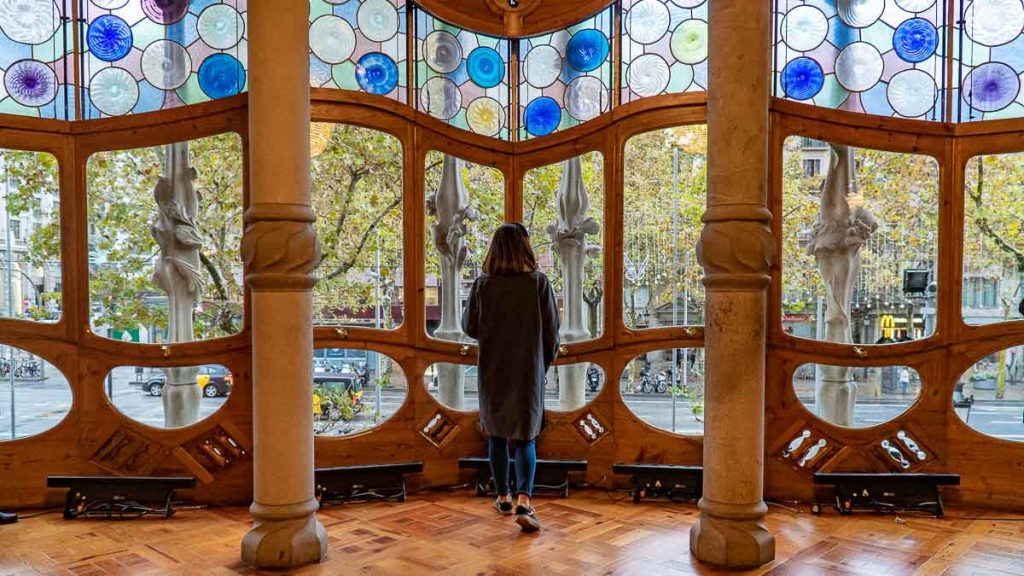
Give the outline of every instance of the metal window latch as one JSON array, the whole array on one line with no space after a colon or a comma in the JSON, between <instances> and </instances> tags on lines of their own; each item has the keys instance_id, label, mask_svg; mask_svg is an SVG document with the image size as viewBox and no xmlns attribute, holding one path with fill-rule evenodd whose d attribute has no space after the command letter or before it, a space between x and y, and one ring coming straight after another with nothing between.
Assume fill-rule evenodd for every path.
<instances>
[{"instance_id":1,"label":"metal window latch","mask_svg":"<svg viewBox=\"0 0 1024 576\"><path fill-rule=\"evenodd\" d=\"M867 358L868 354L868 352L863 348L858 346L853 348L854 354L859 358L864 359L862 358Z\"/></svg>"},{"instance_id":2,"label":"metal window latch","mask_svg":"<svg viewBox=\"0 0 1024 576\"><path fill-rule=\"evenodd\" d=\"M166 345L162 345L160 348L162 354L164 358L169 358L171 354L171 349L170 347Z\"/></svg>"},{"instance_id":3,"label":"metal window latch","mask_svg":"<svg viewBox=\"0 0 1024 576\"><path fill-rule=\"evenodd\" d=\"M349 337L349 330L346 328L337 328L336 333L339 338L346 339Z\"/></svg>"},{"instance_id":4,"label":"metal window latch","mask_svg":"<svg viewBox=\"0 0 1024 576\"><path fill-rule=\"evenodd\" d=\"M468 355L470 350L470 346L468 345L464 345L460 346L459 351L460 356L466 356Z\"/></svg>"}]
</instances>

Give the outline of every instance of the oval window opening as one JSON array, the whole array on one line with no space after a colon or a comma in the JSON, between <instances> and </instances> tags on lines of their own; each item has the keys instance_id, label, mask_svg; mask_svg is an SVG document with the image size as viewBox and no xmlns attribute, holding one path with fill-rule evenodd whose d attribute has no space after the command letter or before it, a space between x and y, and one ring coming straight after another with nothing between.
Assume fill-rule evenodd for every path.
<instances>
[{"instance_id":1,"label":"oval window opening","mask_svg":"<svg viewBox=\"0 0 1024 576\"><path fill-rule=\"evenodd\" d=\"M591 402L602 390L605 382L605 373L597 363L575 363L565 365L551 366L546 374L545 391L545 408L554 411L572 411L583 407Z\"/></svg>"},{"instance_id":2,"label":"oval window opening","mask_svg":"<svg viewBox=\"0 0 1024 576\"><path fill-rule=\"evenodd\" d=\"M66 417L72 406L72 393L68 381L56 367L36 355L11 346L0 346L0 441L18 439L36 435L55 427Z\"/></svg>"},{"instance_id":3,"label":"oval window opening","mask_svg":"<svg viewBox=\"0 0 1024 576\"><path fill-rule=\"evenodd\" d=\"M175 428L192 425L209 417L223 406L230 394L235 381L235 375L227 368L218 364L206 364L195 366L156 367L138 366L119 366L109 372L103 384L107 395L113 405L126 416L140 423L157 428Z\"/></svg>"},{"instance_id":4,"label":"oval window opening","mask_svg":"<svg viewBox=\"0 0 1024 576\"><path fill-rule=\"evenodd\" d=\"M820 364L803 364L794 372L793 384L796 395L805 408L825 421L838 426L853 428L868 428L893 420L907 411L919 397L922 383L916 370L905 366L861 367L851 367Z\"/></svg>"},{"instance_id":5,"label":"oval window opening","mask_svg":"<svg viewBox=\"0 0 1024 576\"><path fill-rule=\"evenodd\" d=\"M314 350L313 365L313 392L312 407L314 418L314 433L319 436L344 436L376 428L392 417L405 402L408 390L407 380L399 364L388 356L371 350L360 349L322 348Z\"/></svg>"},{"instance_id":6,"label":"oval window opening","mask_svg":"<svg viewBox=\"0 0 1024 576\"><path fill-rule=\"evenodd\" d=\"M640 355L628 363L620 378L620 391L624 402L633 414L646 423L659 429L678 434L703 435L705 357L703 348L653 350Z\"/></svg>"},{"instance_id":7,"label":"oval window opening","mask_svg":"<svg viewBox=\"0 0 1024 576\"><path fill-rule=\"evenodd\" d=\"M427 368L424 374L424 383L431 395L442 405L451 409L465 411L477 411L479 407L478 382L478 370L476 365L464 365L448 363L436 363Z\"/></svg>"},{"instance_id":8,"label":"oval window opening","mask_svg":"<svg viewBox=\"0 0 1024 576\"><path fill-rule=\"evenodd\" d=\"M1024 442L1024 415L1020 402L1024 397L1024 345L1018 345L995 353L980 360L960 376L955 386L952 399L954 410L962 421L977 432L1000 439Z\"/></svg>"}]
</instances>

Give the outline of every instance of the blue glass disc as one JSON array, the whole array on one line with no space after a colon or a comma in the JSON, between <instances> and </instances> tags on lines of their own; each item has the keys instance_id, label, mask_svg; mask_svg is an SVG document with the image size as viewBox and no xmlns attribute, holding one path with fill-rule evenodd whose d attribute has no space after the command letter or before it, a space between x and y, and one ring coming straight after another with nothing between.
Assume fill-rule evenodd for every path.
<instances>
[{"instance_id":1,"label":"blue glass disc","mask_svg":"<svg viewBox=\"0 0 1024 576\"><path fill-rule=\"evenodd\" d=\"M358 60L355 72L357 81L360 87L368 93L382 95L390 93L398 85L398 68L394 60L385 54L378 52L369 52Z\"/></svg>"},{"instance_id":2,"label":"blue glass disc","mask_svg":"<svg viewBox=\"0 0 1024 576\"><path fill-rule=\"evenodd\" d=\"M933 55L937 49L939 38L938 32L932 24L923 18L912 18L902 23L896 30L893 36L893 47L898 56L906 62L915 63L923 62Z\"/></svg>"},{"instance_id":3,"label":"blue glass disc","mask_svg":"<svg viewBox=\"0 0 1024 576\"><path fill-rule=\"evenodd\" d=\"M534 136L544 136L550 134L557 128L561 121L561 108L557 101L550 97L542 96L531 101L527 106L524 113L524 121L527 132Z\"/></svg>"},{"instance_id":4,"label":"blue glass disc","mask_svg":"<svg viewBox=\"0 0 1024 576\"><path fill-rule=\"evenodd\" d=\"M1016 99L1021 87L1020 80L1016 72L1004 63L998 62L990 62L979 66L969 73L964 83L963 89L968 90L964 97L970 107L983 112L995 112L1007 107Z\"/></svg>"},{"instance_id":5,"label":"blue glass disc","mask_svg":"<svg viewBox=\"0 0 1024 576\"><path fill-rule=\"evenodd\" d=\"M597 29L587 29L578 32L571 37L567 44L566 51L566 58L570 67L581 72L588 72L596 69L604 62L608 55L609 49L609 43L607 37Z\"/></svg>"},{"instance_id":6,"label":"blue glass disc","mask_svg":"<svg viewBox=\"0 0 1024 576\"><path fill-rule=\"evenodd\" d=\"M131 28L122 18L109 14L97 17L88 27L86 40L89 50L97 59L107 62L117 61L123 58L130 52L133 42L133 36Z\"/></svg>"},{"instance_id":7,"label":"blue glass disc","mask_svg":"<svg viewBox=\"0 0 1024 576\"><path fill-rule=\"evenodd\" d=\"M474 83L483 88L490 88L500 84L504 76L504 63L496 50L483 46L479 46L470 52L467 62L469 77Z\"/></svg>"},{"instance_id":8,"label":"blue glass disc","mask_svg":"<svg viewBox=\"0 0 1024 576\"><path fill-rule=\"evenodd\" d=\"M816 61L807 57L801 57L793 60L784 67L781 76L782 88L787 97L797 100L807 100L818 94L824 85L824 77L822 69Z\"/></svg>"},{"instance_id":9,"label":"blue glass disc","mask_svg":"<svg viewBox=\"0 0 1024 576\"><path fill-rule=\"evenodd\" d=\"M213 99L223 98L235 95L241 92L244 88L246 80L246 72L241 63L231 55L224 53L217 53L205 59L200 66L198 73L200 87L205 94Z\"/></svg>"}]
</instances>

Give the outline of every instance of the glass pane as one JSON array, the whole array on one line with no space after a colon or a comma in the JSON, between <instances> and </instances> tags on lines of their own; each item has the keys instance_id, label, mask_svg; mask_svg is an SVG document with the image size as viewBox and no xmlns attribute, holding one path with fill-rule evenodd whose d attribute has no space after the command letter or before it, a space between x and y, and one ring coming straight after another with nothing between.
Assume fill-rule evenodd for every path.
<instances>
[{"instance_id":1,"label":"glass pane","mask_svg":"<svg viewBox=\"0 0 1024 576\"><path fill-rule=\"evenodd\" d=\"M84 118L89 119L153 111L233 96L247 90L247 60L246 3L233 0L193 0L172 2L91 0L80 2L84 22L81 28Z\"/></svg>"},{"instance_id":2,"label":"glass pane","mask_svg":"<svg viewBox=\"0 0 1024 576\"><path fill-rule=\"evenodd\" d=\"M241 140L236 134L229 133L186 142L139 149L96 153L87 160L89 243L89 290L92 332L118 340L146 343L182 342L220 337L238 333L242 328L243 284L239 249L242 233L242 182L243 174Z\"/></svg>"},{"instance_id":3,"label":"glass pane","mask_svg":"<svg viewBox=\"0 0 1024 576\"><path fill-rule=\"evenodd\" d=\"M309 0L310 86L315 87L355 90L388 97L407 104L406 37L407 24L405 0Z\"/></svg>"},{"instance_id":4,"label":"glass pane","mask_svg":"<svg viewBox=\"0 0 1024 576\"><path fill-rule=\"evenodd\" d=\"M519 40L520 75L519 92L520 140L544 136L594 118L610 109L610 92L612 84L612 71L610 54L612 25L612 7L568 28L551 33Z\"/></svg>"},{"instance_id":5,"label":"glass pane","mask_svg":"<svg viewBox=\"0 0 1024 576\"><path fill-rule=\"evenodd\" d=\"M953 69L958 77L955 87L959 97L956 101L957 120L962 122L1017 117L1024 116L1024 105L1021 101L1019 75L1024 72L1024 65L1017 53L1024 40L1024 4L1018 1L1000 0L956 0L958 18L955 22L953 59Z\"/></svg>"},{"instance_id":6,"label":"glass pane","mask_svg":"<svg viewBox=\"0 0 1024 576\"><path fill-rule=\"evenodd\" d=\"M902 366L868 367L848 367L819 364L804 364L794 372L793 384L797 397L808 410L826 421L836 425L857 428L871 427L893 419L906 411L917 400L923 383L915 369Z\"/></svg>"},{"instance_id":7,"label":"glass pane","mask_svg":"<svg viewBox=\"0 0 1024 576\"><path fill-rule=\"evenodd\" d=\"M119 366L109 372L103 384L108 398L119 411L133 420L156 428L172 428L192 424L206 418L218 410L225 402L232 389L234 377L226 367L216 364L164 368L140 366ZM197 418L187 418L185 422L168 417L174 410L175 397L168 393L173 387L186 387L190 389L179 392L177 396L191 396L198 400ZM169 403L172 407L166 410Z\"/></svg>"},{"instance_id":8,"label":"glass pane","mask_svg":"<svg viewBox=\"0 0 1024 576\"><path fill-rule=\"evenodd\" d=\"M708 0L692 0L685 2L670 2L663 0L623 0L622 5L622 103L660 94L707 90L707 39Z\"/></svg>"},{"instance_id":9,"label":"glass pane","mask_svg":"<svg viewBox=\"0 0 1024 576\"><path fill-rule=\"evenodd\" d=\"M318 324L347 325L392 329L400 325L404 317L403 286L403 156L401 143L397 138L378 131L340 124L314 123L311 128L312 152L311 170L312 204L317 216L316 228L324 259L318 271L319 281L314 289L314 322Z\"/></svg>"},{"instance_id":10,"label":"glass pane","mask_svg":"<svg viewBox=\"0 0 1024 576\"><path fill-rule=\"evenodd\" d=\"M819 340L865 344L884 344L925 338L934 332L936 315L936 266L938 238L938 164L932 157L856 148L793 136L784 143L783 167L783 215L782 320L785 331L795 336ZM803 160L821 160L822 173L811 176L805 175Z\"/></svg>"},{"instance_id":11,"label":"glass pane","mask_svg":"<svg viewBox=\"0 0 1024 576\"><path fill-rule=\"evenodd\" d=\"M427 154L425 174L427 205L425 212L426 248L426 331L434 338L457 341L467 340L461 329L461 315L465 298L474 279L480 274L491 237L504 220L504 177L499 170L461 160L453 156L432 151ZM446 293L447 282L458 283L456 289Z\"/></svg>"},{"instance_id":12,"label":"glass pane","mask_svg":"<svg viewBox=\"0 0 1024 576\"><path fill-rule=\"evenodd\" d=\"M1024 153L973 157L967 162L965 187L964 260L963 275L964 279L962 312L965 323L977 325L1020 319L1024 313L1024 238L1021 227L1024 216L1023 199L1019 186L1021 170L1024 166Z\"/></svg>"},{"instance_id":13,"label":"glass pane","mask_svg":"<svg viewBox=\"0 0 1024 576\"><path fill-rule=\"evenodd\" d=\"M678 127L646 133L632 138L627 142L625 151L624 222L624 323L634 329L703 324L704 291L702 282L703 270L697 261L695 249L703 226L700 219L706 208L706 163L707 141L706 125Z\"/></svg>"},{"instance_id":14,"label":"glass pane","mask_svg":"<svg viewBox=\"0 0 1024 576\"><path fill-rule=\"evenodd\" d=\"M480 134L507 140L509 136L509 104L510 94L508 76L510 40L496 38L455 27L434 17L422 10L417 10L416 73L417 103L418 108L454 126Z\"/></svg>"},{"instance_id":15,"label":"glass pane","mask_svg":"<svg viewBox=\"0 0 1024 576\"><path fill-rule=\"evenodd\" d=\"M56 367L39 357L26 351L10 346L0 345L0 441L17 439L38 434L54 427L61 422L70 410L72 403L72 393L66 378Z\"/></svg>"},{"instance_id":16,"label":"glass pane","mask_svg":"<svg viewBox=\"0 0 1024 576\"><path fill-rule=\"evenodd\" d=\"M944 103L946 88L945 59L947 29L945 1L876 0L868 2L821 2L810 0L795 0L790 2L777 2L774 17L777 24L774 41L774 95L821 106L878 115L944 121Z\"/></svg>"},{"instance_id":17,"label":"glass pane","mask_svg":"<svg viewBox=\"0 0 1024 576\"><path fill-rule=\"evenodd\" d=\"M955 412L968 425L980 433L1007 440L1024 441L1024 420L1020 401L1024 399L1024 346L1014 346L995 353L980 360L960 376L954 389L952 400Z\"/></svg>"},{"instance_id":18,"label":"glass pane","mask_svg":"<svg viewBox=\"0 0 1024 576\"><path fill-rule=\"evenodd\" d=\"M620 392L627 407L641 420L657 428L679 434L703 434L705 356L703 348L653 350L638 356L629 362L620 377Z\"/></svg>"},{"instance_id":19,"label":"glass pane","mask_svg":"<svg viewBox=\"0 0 1024 576\"><path fill-rule=\"evenodd\" d=\"M424 374L424 383L431 395L441 404L451 409L467 411L477 411L479 407L478 382L478 373L477 366L445 363L438 363L429 366Z\"/></svg>"},{"instance_id":20,"label":"glass pane","mask_svg":"<svg viewBox=\"0 0 1024 576\"><path fill-rule=\"evenodd\" d=\"M341 436L375 428L390 418L404 404L408 391L407 380L399 364L386 355L363 349L315 349L313 360L313 396L314 430L317 435L328 436Z\"/></svg>"},{"instance_id":21,"label":"glass pane","mask_svg":"<svg viewBox=\"0 0 1024 576\"><path fill-rule=\"evenodd\" d=\"M564 365L551 366L546 374L545 395L544 401L546 410L569 411L578 409L591 402L603 388L606 379L604 372L599 365L592 363L576 363ZM578 392L581 387L584 393ZM578 398L583 398L582 403Z\"/></svg>"},{"instance_id":22,"label":"glass pane","mask_svg":"<svg viewBox=\"0 0 1024 576\"><path fill-rule=\"evenodd\" d=\"M539 264L554 286L562 318L561 336L562 342L574 342L598 337L602 332L604 285L602 252L604 233L604 189L603 156L595 151L563 162L528 171L524 180L524 225L528 229Z\"/></svg>"},{"instance_id":23,"label":"glass pane","mask_svg":"<svg viewBox=\"0 0 1024 576\"><path fill-rule=\"evenodd\" d=\"M11 150L0 150L0 163L3 167L4 181L0 193L4 206L0 231L0 317L50 322L60 319L62 308L62 285L59 170L57 159L52 154Z\"/></svg>"},{"instance_id":24,"label":"glass pane","mask_svg":"<svg viewBox=\"0 0 1024 576\"><path fill-rule=\"evenodd\" d=\"M71 18L70 3L41 0L33 2L4 2L0 8L0 67L2 86L0 93L0 113L65 120L74 119L74 88L71 82L73 75L73 41L74 23Z\"/></svg>"}]
</instances>

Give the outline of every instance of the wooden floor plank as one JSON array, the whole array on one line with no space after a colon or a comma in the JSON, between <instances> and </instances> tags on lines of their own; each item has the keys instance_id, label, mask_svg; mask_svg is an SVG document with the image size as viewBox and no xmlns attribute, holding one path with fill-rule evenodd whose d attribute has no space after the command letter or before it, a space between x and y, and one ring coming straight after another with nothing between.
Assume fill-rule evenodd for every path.
<instances>
[{"instance_id":1,"label":"wooden floor plank","mask_svg":"<svg viewBox=\"0 0 1024 576\"><path fill-rule=\"evenodd\" d=\"M729 574L697 562L689 552L689 530L700 514L694 505L650 502L634 504L618 495L595 491L579 491L567 499L537 499L536 506L545 528L538 534L522 535L511 519L494 514L489 499L475 498L467 491L415 493L406 503L373 503L325 507L319 514L329 536L329 558L322 564L288 572L308 576L324 574L498 576L606 574L679 575ZM1024 522L993 521L994 517L1024 518L1003 513L952 511L946 519L866 514L845 516L829 513L818 516L772 507L766 522L777 538L777 559L768 566L733 574L785 576L830 575L1008 576L1024 574ZM262 574L238 559L239 542L251 523L245 507L183 511L170 520L144 518L124 521L62 520L59 515L45 515L0 528L0 576L218 575L229 576Z\"/></svg>"}]
</instances>

